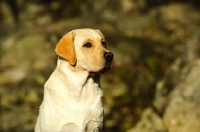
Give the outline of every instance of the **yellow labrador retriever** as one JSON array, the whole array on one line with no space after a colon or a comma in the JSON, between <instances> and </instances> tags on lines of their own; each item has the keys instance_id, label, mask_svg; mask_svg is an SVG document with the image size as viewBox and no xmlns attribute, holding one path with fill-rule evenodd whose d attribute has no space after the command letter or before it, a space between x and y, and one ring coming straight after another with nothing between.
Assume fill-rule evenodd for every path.
<instances>
[{"instance_id":1,"label":"yellow labrador retriever","mask_svg":"<svg viewBox=\"0 0 200 132\"><path fill-rule=\"evenodd\" d=\"M41 105L35 129L35 132L98 132L102 129L103 115L103 109L101 99L103 94L99 84L100 78L100 74L106 72L111 68L111 64L113 59L113 55L110 51L106 49L106 43L103 35L99 30L89 29L76 29L78 30L73 30L65 35L59 42L56 47L55 51L58 56L57 66L56 68L47 81L44 88L44 96L43 101Z\"/></svg>"}]
</instances>

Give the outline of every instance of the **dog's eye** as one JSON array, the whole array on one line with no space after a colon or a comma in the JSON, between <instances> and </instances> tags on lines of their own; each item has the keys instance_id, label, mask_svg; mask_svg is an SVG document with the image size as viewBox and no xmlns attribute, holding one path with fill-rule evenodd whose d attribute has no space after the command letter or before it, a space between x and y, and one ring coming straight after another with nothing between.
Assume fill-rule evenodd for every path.
<instances>
[{"instance_id":1,"label":"dog's eye","mask_svg":"<svg viewBox=\"0 0 200 132\"><path fill-rule=\"evenodd\" d=\"M102 45L106 48L106 42L104 41L102 41Z\"/></svg>"},{"instance_id":2,"label":"dog's eye","mask_svg":"<svg viewBox=\"0 0 200 132\"><path fill-rule=\"evenodd\" d=\"M92 45L90 42L88 42L84 44L83 47L89 48L93 46Z\"/></svg>"}]
</instances>

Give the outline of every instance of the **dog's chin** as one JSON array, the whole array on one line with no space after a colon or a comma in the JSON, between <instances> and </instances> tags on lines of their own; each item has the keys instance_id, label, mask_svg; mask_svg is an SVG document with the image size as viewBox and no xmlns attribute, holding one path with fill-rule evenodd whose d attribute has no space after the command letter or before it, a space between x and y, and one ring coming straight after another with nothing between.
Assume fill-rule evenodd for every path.
<instances>
[{"instance_id":1,"label":"dog's chin","mask_svg":"<svg viewBox=\"0 0 200 132\"><path fill-rule=\"evenodd\" d=\"M98 74L102 74L110 70L112 67L111 65L107 65L98 71L91 71L88 73L92 74L96 74L97 73Z\"/></svg>"},{"instance_id":2,"label":"dog's chin","mask_svg":"<svg viewBox=\"0 0 200 132\"><path fill-rule=\"evenodd\" d=\"M102 74L110 70L111 69L111 65L107 65L97 73Z\"/></svg>"}]
</instances>

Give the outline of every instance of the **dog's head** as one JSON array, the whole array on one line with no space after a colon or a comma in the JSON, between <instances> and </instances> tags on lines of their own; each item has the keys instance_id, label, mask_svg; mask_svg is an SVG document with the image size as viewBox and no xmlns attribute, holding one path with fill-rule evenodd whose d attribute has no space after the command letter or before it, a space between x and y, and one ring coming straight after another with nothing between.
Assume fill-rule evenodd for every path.
<instances>
[{"instance_id":1,"label":"dog's head","mask_svg":"<svg viewBox=\"0 0 200 132\"><path fill-rule=\"evenodd\" d=\"M78 29L72 31L68 33L61 39L57 45L55 50L58 56L62 57L64 59L69 62L70 65L76 68L82 69L92 73L94 72L103 73L107 71L111 68L111 64L113 59L113 55L110 51L106 49L106 44L105 39L103 35L99 30L89 29Z\"/></svg>"}]
</instances>

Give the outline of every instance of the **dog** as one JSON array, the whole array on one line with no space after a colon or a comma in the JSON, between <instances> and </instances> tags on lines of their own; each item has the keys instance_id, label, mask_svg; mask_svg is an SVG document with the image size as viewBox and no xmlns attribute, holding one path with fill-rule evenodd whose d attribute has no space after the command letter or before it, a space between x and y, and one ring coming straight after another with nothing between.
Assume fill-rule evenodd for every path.
<instances>
[{"instance_id":1,"label":"dog","mask_svg":"<svg viewBox=\"0 0 200 132\"><path fill-rule=\"evenodd\" d=\"M102 98L103 94L100 85L100 74L104 73L109 70L110 70L114 55L106 48L106 44L105 39L102 33L98 30L86 28L84 29L79 29L73 30L68 33L60 40L56 46L55 51L58 56L57 65L54 71L49 78L45 84L44 89L44 95L42 103L40 107L39 114L35 128L35 132L97 132L101 131L103 123L103 113Z\"/></svg>"}]
</instances>

